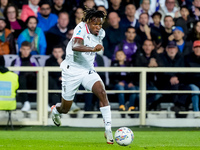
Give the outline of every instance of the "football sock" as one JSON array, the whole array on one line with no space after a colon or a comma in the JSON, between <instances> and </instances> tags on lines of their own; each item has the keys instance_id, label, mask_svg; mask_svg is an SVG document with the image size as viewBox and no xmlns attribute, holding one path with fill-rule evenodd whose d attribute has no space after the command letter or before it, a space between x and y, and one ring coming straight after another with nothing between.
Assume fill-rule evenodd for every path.
<instances>
[{"instance_id":1,"label":"football sock","mask_svg":"<svg viewBox=\"0 0 200 150\"><path fill-rule=\"evenodd\" d=\"M100 110L102 114L104 121L105 125L105 129L107 130L111 130L111 113L110 106L106 106L104 107L100 107Z\"/></svg>"},{"instance_id":2,"label":"football sock","mask_svg":"<svg viewBox=\"0 0 200 150\"><path fill-rule=\"evenodd\" d=\"M62 104L58 103L55 105L57 106L53 108L54 114L59 114L60 116L60 113L58 112L56 107L61 107L59 106Z\"/></svg>"}]
</instances>

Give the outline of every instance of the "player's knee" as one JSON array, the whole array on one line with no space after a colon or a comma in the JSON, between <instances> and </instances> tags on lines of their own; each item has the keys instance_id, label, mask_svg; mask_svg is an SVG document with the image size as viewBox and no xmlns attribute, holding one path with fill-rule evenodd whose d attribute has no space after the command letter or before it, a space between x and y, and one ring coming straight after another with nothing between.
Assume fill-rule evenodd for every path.
<instances>
[{"instance_id":1,"label":"player's knee","mask_svg":"<svg viewBox=\"0 0 200 150\"><path fill-rule=\"evenodd\" d=\"M102 88L103 89L99 89L98 92L99 95L105 97L106 95L106 91Z\"/></svg>"}]
</instances>

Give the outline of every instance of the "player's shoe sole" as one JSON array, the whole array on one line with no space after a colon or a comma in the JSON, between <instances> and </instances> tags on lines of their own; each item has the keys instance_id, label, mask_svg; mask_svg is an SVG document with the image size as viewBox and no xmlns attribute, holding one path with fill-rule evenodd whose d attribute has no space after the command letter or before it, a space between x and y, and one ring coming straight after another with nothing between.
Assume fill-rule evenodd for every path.
<instances>
[{"instance_id":1,"label":"player's shoe sole","mask_svg":"<svg viewBox=\"0 0 200 150\"><path fill-rule=\"evenodd\" d=\"M112 131L110 130L106 130L104 134L105 139L106 137L107 143L108 144L113 144L114 143Z\"/></svg>"},{"instance_id":2,"label":"player's shoe sole","mask_svg":"<svg viewBox=\"0 0 200 150\"><path fill-rule=\"evenodd\" d=\"M54 112L54 108L57 106L53 105L51 108L52 118L53 121L56 126L60 126L61 125L60 116L59 114L55 114Z\"/></svg>"}]
</instances>

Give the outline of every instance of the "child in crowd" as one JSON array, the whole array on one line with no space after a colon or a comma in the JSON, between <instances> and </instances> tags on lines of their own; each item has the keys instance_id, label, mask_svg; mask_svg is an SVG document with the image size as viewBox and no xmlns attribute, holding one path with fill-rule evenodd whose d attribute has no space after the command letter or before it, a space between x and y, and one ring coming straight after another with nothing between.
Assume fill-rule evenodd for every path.
<instances>
[{"instance_id":1,"label":"child in crowd","mask_svg":"<svg viewBox=\"0 0 200 150\"><path fill-rule=\"evenodd\" d=\"M150 27L153 28L160 33L164 30L164 28L161 24L161 20L162 16L161 13L157 12L153 13L152 17L153 21L154 22L150 24Z\"/></svg>"},{"instance_id":2,"label":"child in crowd","mask_svg":"<svg viewBox=\"0 0 200 150\"><path fill-rule=\"evenodd\" d=\"M136 90L136 88L133 82L132 74L127 72L117 72L113 73L110 73L110 82L113 86L115 90ZM123 50L118 50L115 55L116 57L114 61L112 61L111 66L112 67L125 67L130 66L126 60L126 56ZM136 108L134 106L137 95L136 93L130 93L129 96L129 106L128 111L132 111ZM119 111L125 111L125 94L123 93L119 93L118 95L119 107ZM126 115L122 114L122 118L126 117L124 116Z\"/></svg>"}]
</instances>

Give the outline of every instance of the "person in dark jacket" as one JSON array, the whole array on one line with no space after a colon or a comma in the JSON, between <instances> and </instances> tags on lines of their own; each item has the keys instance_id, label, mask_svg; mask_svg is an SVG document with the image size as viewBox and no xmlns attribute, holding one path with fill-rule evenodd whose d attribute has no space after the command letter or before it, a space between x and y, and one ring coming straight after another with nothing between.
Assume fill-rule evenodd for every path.
<instances>
[{"instance_id":1,"label":"person in dark jacket","mask_svg":"<svg viewBox=\"0 0 200 150\"><path fill-rule=\"evenodd\" d=\"M106 32L105 38L103 39L104 51L104 55L108 57L110 59L112 59L114 52L115 48L125 37L125 29L120 26L119 21L120 23L120 18L116 12L112 12L108 15L108 19L110 26L106 29L105 33Z\"/></svg>"},{"instance_id":2,"label":"person in dark jacket","mask_svg":"<svg viewBox=\"0 0 200 150\"><path fill-rule=\"evenodd\" d=\"M188 55L185 56L185 66L188 67L200 67L200 41L198 40L193 43L193 52ZM189 73L186 75L187 81L187 82L189 85L192 91L199 91L200 89L200 74L198 73ZM192 97L193 109L195 112L199 112L199 94L194 93L193 95L192 93ZM195 119L196 118L200 118L200 114L194 114Z\"/></svg>"},{"instance_id":3,"label":"person in dark jacket","mask_svg":"<svg viewBox=\"0 0 200 150\"><path fill-rule=\"evenodd\" d=\"M161 33L158 32L154 29L149 27L148 24L149 20L149 16L148 13L143 12L145 13L141 13L139 17L139 21L140 25L138 29L136 31L137 36L136 38L138 42L138 46L140 46L137 48L141 48L142 47L145 40L148 39L153 41L156 47L158 47L162 44L162 40Z\"/></svg>"},{"instance_id":4,"label":"person in dark jacket","mask_svg":"<svg viewBox=\"0 0 200 150\"><path fill-rule=\"evenodd\" d=\"M15 67L26 66L39 66L39 63L35 57L32 57L31 52L31 45L29 42L25 41L23 42L22 42L19 55L11 64L11 66L17 66ZM36 72L20 72L18 71L14 73L17 73L19 76L19 89L26 89L24 90L31 89L36 89ZM19 93L18 99L17 100L22 102L23 104L22 111L25 112L29 111L31 108L30 102L33 97L33 95L31 94L23 93Z\"/></svg>"},{"instance_id":5,"label":"person in dark jacket","mask_svg":"<svg viewBox=\"0 0 200 150\"><path fill-rule=\"evenodd\" d=\"M127 27L132 26L136 28L140 27L139 26L138 18L137 20L135 16L136 10L136 9L135 5L130 3L131 4L126 5L125 10L125 15L121 17L120 25L126 29Z\"/></svg>"},{"instance_id":6,"label":"person in dark jacket","mask_svg":"<svg viewBox=\"0 0 200 150\"><path fill-rule=\"evenodd\" d=\"M64 59L64 52L61 46L59 45L55 46L54 47L52 53L52 54L49 59L46 60L45 66L48 66L59 67L61 63ZM49 89L53 90L57 89L61 89L61 82L62 78L61 76L61 72L50 72L49 75ZM61 100L59 99L61 98L59 94L50 93L49 96L49 102L50 106L55 103L56 103Z\"/></svg>"},{"instance_id":7,"label":"person in dark jacket","mask_svg":"<svg viewBox=\"0 0 200 150\"><path fill-rule=\"evenodd\" d=\"M187 40L186 38L187 41L192 41L193 42L197 40L200 40L200 21L197 21L194 25L193 29L191 30L187 36Z\"/></svg>"},{"instance_id":8,"label":"person in dark jacket","mask_svg":"<svg viewBox=\"0 0 200 150\"><path fill-rule=\"evenodd\" d=\"M181 6L180 11L181 15L182 16L176 19L175 20L175 25L178 26L182 27L185 34L185 38L187 38L188 33L190 32L194 25L195 19L193 18L189 15L189 11L187 7L188 6L183 5L185 6Z\"/></svg>"},{"instance_id":9,"label":"person in dark jacket","mask_svg":"<svg viewBox=\"0 0 200 150\"><path fill-rule=\"evenodd\" d=\"M165 73L161 73L157 74L157 87L161 90L190 90L189 86L184 84L183 82L184 78L184 74L183 73L171 72L173 73L167 72L163 72ZM177 46L175 41L170 41L167 46L166 48L166 52L160 54L159 64L159 67L184 67L184 59ZM164 96L173 101L170 101L174 103L175 107L171 108L176 112L176 117L181 117L178 113L178 112L183 105L184 109L187 109L188 105L187 101L188 99L188 94L170 94L164 95Z\"/></svg>"},{"instance_id":10,"label":"person in dark jacket","mask_svg":"<svg viewBox=\"0 0 200 150\"><path fill-rule=\"evenodd\" d=\"M58 23L49 29L45 35L46 36L47 44L47 48L46 53L47 55L52 54L53 47L63 42L67 39L67 34L69 31L68 25L69 23L69 14L66 12L61 12L60 14L59 12L58 19ZM66 48L65 46L64 50Z\"/></svg>"},{"instance_id":11,"label":"person in dark jacket","mask_svg":"<svg viewBox=\"0 0 200 150\"><path fill-rule=\"evenodd\" d=\"M153 42L154 41L146 39L148 40L145 40L141 50L138 50L136 54L134 55L132 59L133 61L132 63L134 67L157 67L158 65L158 55L155 49L154 48ZM147 73L147 89L150 90L157 90L157 87L155 85L155 73ZM147 97L147 101L148 109L150 109L153 102L158 100L161 96L160 94L148 94ZM139 74L135 74L135 80L139 81ZM139 85L139 83L136 84Z\"/></svg>"},{"instance_id":12,"label":"person in dark jacket","mask_svg":"<svg viewBox=\"0 0 200 150\"><path fill-rule=\"evenodd\" d=\"M116 72L114 73L110 73L109 78L110 78L110 82L114 87L115 90L137 90L138 88L137 86L137 89L133 82L133 77L132 79L131 73L125 72ZM126 60L126 56L123 50L118 50L116 53L116 57L114 61L112 61L111 66L114 67L126 67L130 66ZM116 95L118 95L119 107L119 111L125 111L125 95L124 93L120 93ZM132 93L129 96L129 106L128 111L133 111L135 108L135 102L137 95L138 94ZM122 117L125 117L123 114Z\"/></svg>"}]
</instances>

